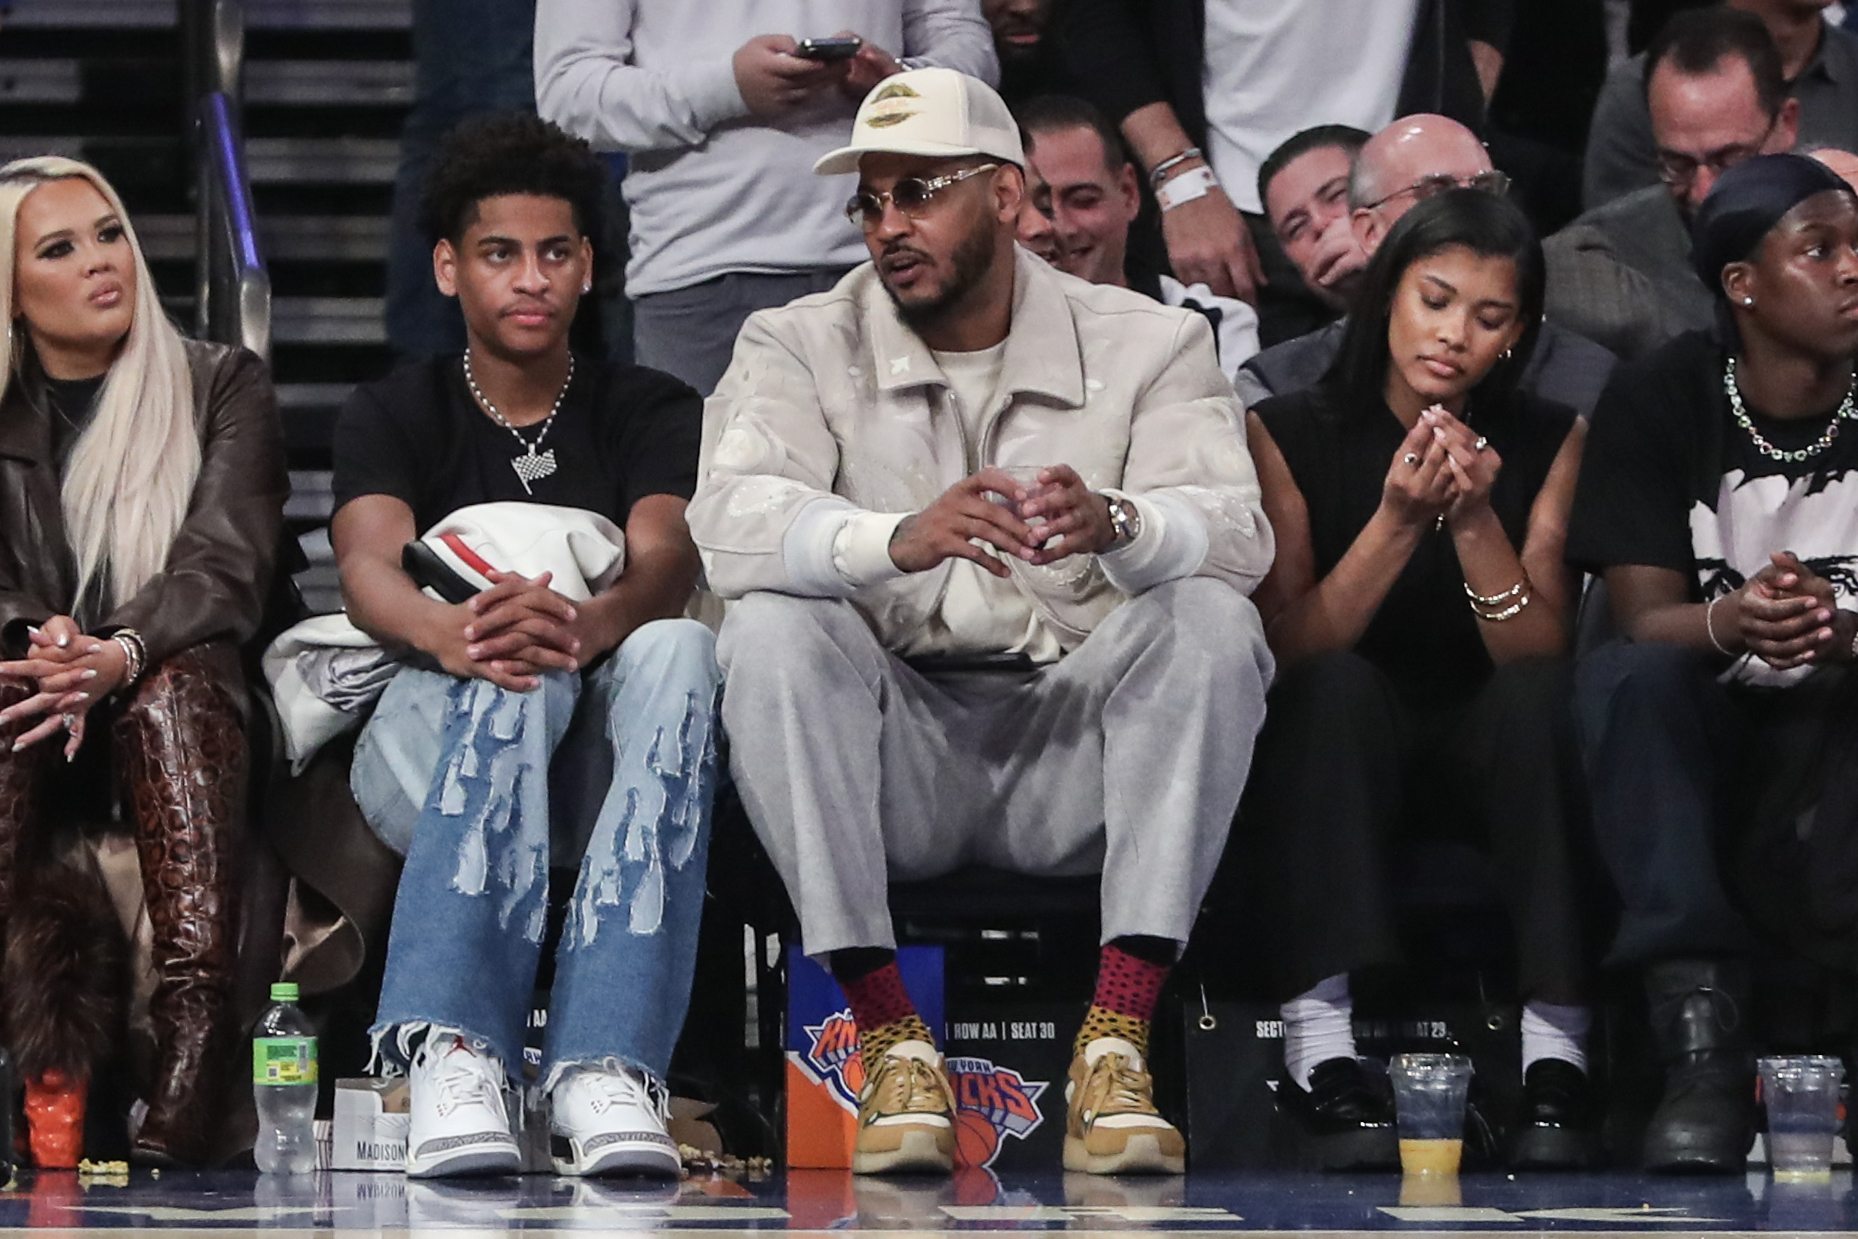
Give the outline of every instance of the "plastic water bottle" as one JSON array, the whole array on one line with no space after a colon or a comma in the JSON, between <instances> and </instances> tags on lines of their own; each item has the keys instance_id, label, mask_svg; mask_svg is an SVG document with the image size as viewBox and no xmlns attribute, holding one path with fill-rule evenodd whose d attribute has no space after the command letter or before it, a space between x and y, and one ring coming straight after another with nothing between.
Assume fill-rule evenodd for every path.
<instances>
[{"instance_id":1,"label":"plastic water bottle","mask_svg":"<svg viewBox=\"0 0 1858 1239\"><path fill-rule=\"evenodd\" d=\"M259 1170L266 1173L307 1174L316 1170L316 1148L313 1123L318 1093L317 1042L313 1027L296 1005L300 988L294 983L279 982L270 986L272 1003L256 1023L253 1044L253 1088L260 1128L253 1154Z\"/></svg>"}]
</instances>

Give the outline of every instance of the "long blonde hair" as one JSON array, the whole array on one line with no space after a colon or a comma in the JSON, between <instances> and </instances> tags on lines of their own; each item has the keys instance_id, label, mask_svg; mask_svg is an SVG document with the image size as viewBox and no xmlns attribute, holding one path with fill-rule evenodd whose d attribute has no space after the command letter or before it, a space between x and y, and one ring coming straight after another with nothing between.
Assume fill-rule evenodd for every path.
<instances>
[{"instance_id":1,"label":"long blonde hair","mask_svg":"<svg viewBox=\"0 0 1858 1239\"><path fill-rule=\"evenodd\" d=\"M165 314L142 248L118 194L94 167L68 158L45 156L17 160L0 167L0 322L11 326L0 333L0 400L19 375L25 350L24 324L15 318L16 232L20 204L33 190L50 181L82 177L98 191L121 222L133 255L137 280L132 324L100 390L94 415L73 446L61 485L61 503L69 542L77 562L76 608L107 571L106 609L128 600L165 566L172 543L186 515L202 459L193 414L193 384L182 335Z\"/></svg>"}]
</instances>

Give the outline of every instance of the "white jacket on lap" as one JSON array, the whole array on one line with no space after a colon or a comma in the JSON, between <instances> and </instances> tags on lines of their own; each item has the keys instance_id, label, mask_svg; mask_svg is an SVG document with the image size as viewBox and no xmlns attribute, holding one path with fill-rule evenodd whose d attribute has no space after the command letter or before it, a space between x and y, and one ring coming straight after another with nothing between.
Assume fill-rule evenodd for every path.
<instances>
[{"instance_id":1,"label":"white jacket on lap","mask_svg":"<svg viewBox=\"0 0 1858 1239\"><path fill-rule=\"evenodd\" d=\"M930 633L956 563L904 576L887 563L878 572L846 570L844 529L873 515L918 512L970 472L969 461L1006 466L1072 465L1092 488L1128 494L1143 516L1143 536L1117 552L1037 567L1010 560L1010 583L980 574L989 588L1018 590L1063 649L1074 648L1121 601L1161 582L1189 575L1210 575L1248 594L1270 567L1274 545L1245 439L1241 407L1216 362L1210 328L1198 313L1170 308L1128 290L1088 284L1018 251L1012 324L995 404L972 451L940 368L921 339L902 322L870 263L853 270L834 290L752 315L739 337L730 369L706 405L699 486L686 514L712 590L726 600L759 590L852 599L889 649L912 653L940 653ZM949 641L959 649L1015 647L1019 633L1003 629L995 639Z\"/></svg>"}]
</instances>

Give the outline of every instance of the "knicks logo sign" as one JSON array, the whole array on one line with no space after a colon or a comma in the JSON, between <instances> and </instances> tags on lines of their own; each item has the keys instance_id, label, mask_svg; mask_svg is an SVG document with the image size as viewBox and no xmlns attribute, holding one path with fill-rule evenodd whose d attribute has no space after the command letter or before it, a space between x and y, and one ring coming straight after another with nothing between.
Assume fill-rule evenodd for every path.
<instances>
[{"instance_id":1,"label":"knicks logo sign","mask_svg":"<svg viewBox=\"0 0 1858 1239\"><path fill-rule=\"evenodd\" d=\"M990 1059L953 1057L946 1059L946 1068L957 1104L957 1164L984 1168L994 1163L1006 1135L1022 1140L1039 1127L1044 1118L1037 1102L1049 1083L1024 1080L1016 1070L996 1066Z\"/></svg>"},{"instance_id":2,"label":"knicks logo sign","mask_svg":"<svg viewBox=\"0 0 1858 1239\"><path fill-rule=\"evenodd\" d=\"M849 1009L831 1014L821 1025L804 1027L812 1043L801 1058L801 1065L813 1082L826 1084L840 1103L849 1109L856 1110L858 1097L866 1078L859 1045L857 1028Z\"/></svg>"}]
</instances>

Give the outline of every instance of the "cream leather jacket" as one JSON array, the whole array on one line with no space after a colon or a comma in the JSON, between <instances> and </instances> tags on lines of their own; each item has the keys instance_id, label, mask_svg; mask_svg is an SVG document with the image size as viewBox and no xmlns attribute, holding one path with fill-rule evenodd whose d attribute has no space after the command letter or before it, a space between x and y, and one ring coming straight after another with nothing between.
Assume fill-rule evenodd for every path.
<instances>
[{"instance_id":1,"label":"cream leather jacket","mask_svg":"<svg viewBox=\"0 0 1858 1239\"><path fill-rule=\"evenodd\" d=\"M849 273L835 289L750 316L738 339L731 366L706 406L699 485L686 513L712 590L727 601L757 590L851 598L889 649L910 648L940 606L953 565L866 583L851 581L834 564L831 516L920 511L978 466L1070 464L1091 487L1130 495L1150 528L1121 551L1036 567L1010 560L1014 584L1068 651L1120 603L1163 580L1191 574L1214 577L1249 595L1271 565L1274 545L1245 438L1242 407L1219 369L1207 320L1124 289L1087 284L1020 251L1017 258L1012 324L995 401L972 444L933 355L902 321L869 262Z\"/></svg>"}]
</instances>

